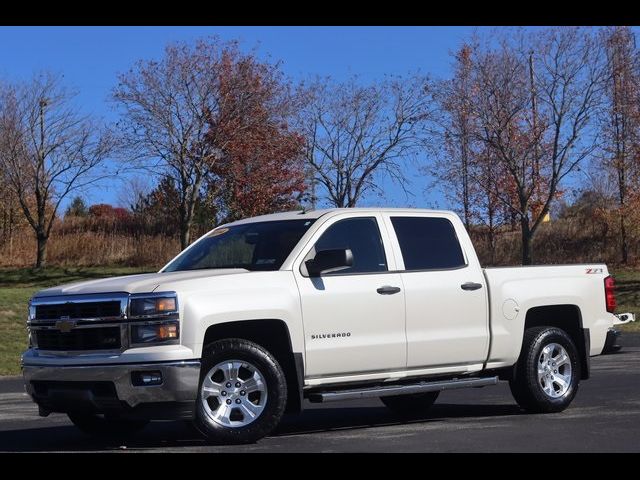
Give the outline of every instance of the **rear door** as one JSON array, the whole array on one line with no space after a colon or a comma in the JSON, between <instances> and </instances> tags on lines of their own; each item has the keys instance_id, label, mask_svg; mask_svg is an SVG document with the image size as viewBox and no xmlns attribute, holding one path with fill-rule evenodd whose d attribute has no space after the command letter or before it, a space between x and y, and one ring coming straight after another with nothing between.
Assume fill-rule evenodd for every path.
<instances>
[{"instance_id":1,"label":"rear door","mask_svg":"<svg viewBox=\"0 0 640 480\"><path fill-rule=\"evenodd\" d=\"M472 247L465 231L455 231L463 226L452 214L392 213L384 215L401 273L406 305L407 359L408 368L456 367L465 366L471 370L480 369L487 356L489 340L486 281L473 250L469 256L461 246L460 239L466 240L468 249Z\"/></svg>"}]
</instances>

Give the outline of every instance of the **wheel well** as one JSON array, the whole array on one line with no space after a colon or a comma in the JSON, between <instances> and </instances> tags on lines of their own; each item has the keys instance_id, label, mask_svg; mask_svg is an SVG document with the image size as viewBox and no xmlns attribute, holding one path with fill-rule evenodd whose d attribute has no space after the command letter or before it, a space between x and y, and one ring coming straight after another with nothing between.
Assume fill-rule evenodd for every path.
<instances>
[{"instance_id":1,"label":"wheel well","mask_svg":"<svg viewBox=\"0 0 640 480\"><path fill-rule=\"evenodd\" d=\"M302 407L302 356L293 352L288 328L282 320L274 319L263 319L259 320L250 320L227 322L210 326L205 333L203 345L225 338L241 338L258 344L270 352L276 359L282 368L286 378L288 394L286 412L299 412Z\"/></svg>"},{"instance_id":2,"label":"wheel well","mask_svg":"<svg viewBox=\"0 0 640 480\"><path fill-rule=\"evenodd\" d=\"M589 378L589 348L587 344L589 341L588 329L586 332L583 328L581 311L577 305L554 305L534 307L528 310L525 319L525 330L529 328L541 326L547 326L559 328L563 330L570 336L577 348L581 362L581 378L585 379Z\"/></svg>"}]
</instances>

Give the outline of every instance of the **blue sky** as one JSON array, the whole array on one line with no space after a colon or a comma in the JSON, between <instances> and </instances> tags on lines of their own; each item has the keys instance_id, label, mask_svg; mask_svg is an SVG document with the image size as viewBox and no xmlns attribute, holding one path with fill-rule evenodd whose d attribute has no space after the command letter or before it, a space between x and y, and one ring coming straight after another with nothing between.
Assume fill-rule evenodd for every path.
<instances>
[{"instance_id":1,"label":"blue sky","mask_svg":"<svg viewBox=\"0 0 640 480\"><path fill-rule=\"evenodd\" d=\"M173 41L189 41L208 35L218 35L224 39L238 39L245 50L257 47L259 56L282 61L283 70L295 80L312 75L328 75L341 80L355 73L365 80L380 78L385 74L401 74L418 70L440 77L448 75L451 61L449 53L457 48L465 37L474 31L474 27L0 27L0 79L18 80L44 69L62 73L67 84L79 90L78 102L84 110L111 120L115 120L115 114L107 99L118 73L127 70L137 59L159 58L165 45ZM427 181L414 166L406 170L415 196L407 199L400 189L391 184L384 185L385 195L382 199L370 197L363 204L374 204L447 207L439 192L425 192ZM87 196L91 203L103 202L117 203L120 182L94 189Z\"/></svg>"}]
</instances>

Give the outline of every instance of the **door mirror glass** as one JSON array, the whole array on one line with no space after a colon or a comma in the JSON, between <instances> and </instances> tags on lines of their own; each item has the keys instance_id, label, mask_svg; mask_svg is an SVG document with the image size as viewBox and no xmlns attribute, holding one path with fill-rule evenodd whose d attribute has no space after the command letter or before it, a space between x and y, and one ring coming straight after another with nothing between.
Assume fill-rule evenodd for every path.
<instances>
[{"instance_id":1,"label":"door mirror glass","mask_svg":"<svg viewBox=\"0 0 640 480\"><path fill-rule=\"evenodd\" d=\"M351 249L329 249L318 251L313 259L309 259L305 263L308 272L310 276L318 276L324 273L330 273L339 271L351 267L353 264L353 255Z\"/></svg>"}]
</instances>

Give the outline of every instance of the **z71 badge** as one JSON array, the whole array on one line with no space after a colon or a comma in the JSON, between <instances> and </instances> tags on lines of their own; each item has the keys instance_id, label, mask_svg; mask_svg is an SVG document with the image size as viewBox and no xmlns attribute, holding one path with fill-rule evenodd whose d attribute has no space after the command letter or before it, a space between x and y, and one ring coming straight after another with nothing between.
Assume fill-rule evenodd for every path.
<instances>
[{"instance_id":1,"label":"z71 badge","mask_svg":"<svg viewBox=\"0 0 640 480\"><path fill-rule=\"evenodd\" d=\"M603 274L603 268L587 268L586 270L586 274Z\"/></svg>"}]
</instances>

